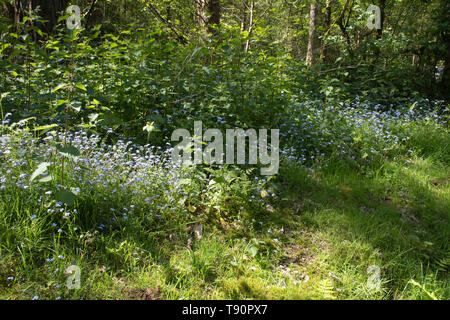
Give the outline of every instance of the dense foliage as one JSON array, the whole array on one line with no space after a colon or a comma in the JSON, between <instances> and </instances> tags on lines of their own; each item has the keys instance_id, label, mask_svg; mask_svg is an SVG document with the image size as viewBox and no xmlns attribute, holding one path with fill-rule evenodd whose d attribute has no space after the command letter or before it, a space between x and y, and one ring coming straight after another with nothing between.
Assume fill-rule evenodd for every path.
<instances>
[{"instance_id":1,"label":"dense foliage","mask_svg":"<svg viewBox=\"0 0 450 320\"><path fill-rule=\"evenodd\" d=\"M448 299L450 177L449 116L449 6L447 1L374 1L382 9L381 28L370 30L367 26L369 1L296 1L130 0L26 1L0 0L0 162L0 298L124 298L338 299ZM206 127L221 129L275 128L280 130L280 174L260 177L256 166L218 165L181 166L171 163L172 132L180 127L191 131L197 119ZM64 271L70 264L82 267L82 288L75 290L66 289ZM75 4L82 9L81 29L67 30L67 6ZM375 265L382 269L382 282L376 291L367 286L368 268Z\"/></svg>"}]
</instances>

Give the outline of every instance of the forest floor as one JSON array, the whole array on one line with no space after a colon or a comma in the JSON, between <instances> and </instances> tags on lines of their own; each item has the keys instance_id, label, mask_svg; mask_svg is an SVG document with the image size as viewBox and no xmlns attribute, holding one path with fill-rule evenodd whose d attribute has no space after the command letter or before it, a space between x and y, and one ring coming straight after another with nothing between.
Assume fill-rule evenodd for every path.
<instances>
[{"instance_id":1,"label":"forest floor","mask_svg":"<svg viewBox=\"0 0 450 320\"><path fill-rule=\"evenodd\" d=\"M98 147L98 141L82 133L74 134L71 138L81 151L81 157L66 157L66 180L74 184L70 190L78 196L70 201L61 189L58 163L63 159L51 147L52 134L40 145L26 128L5 130L1 138L3 164L0 173L0 299L450 299L449 262L450 166L448 162L448 131L432 126L424 126L411 133L410 151L361 167L350 161L320 160L309 166L283 161L278 175L272 179L256 177L248 170L229 168L199 170L173 168L158 157L138 155L139 148L130 151L125 143ZM79 268L80 288L69 288L77 274L70 276L64 272L71 264ZM44 158L47 168L34 172ZM44 178L46 170L55 182Z\"/></svg>"}]
</instances>

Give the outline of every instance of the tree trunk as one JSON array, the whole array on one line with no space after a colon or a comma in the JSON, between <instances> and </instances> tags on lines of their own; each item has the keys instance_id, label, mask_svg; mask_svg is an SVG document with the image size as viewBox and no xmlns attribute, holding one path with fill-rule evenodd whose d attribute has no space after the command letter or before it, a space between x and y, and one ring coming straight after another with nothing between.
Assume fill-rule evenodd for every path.
<instances>
[{"instance_id":1,"label":"tree trunk","mask_svg":"<svg viewBox=\"0 0 450 320\"><path fill-rule=\"evenodd\" d=\"M325 17L325 36L327 36L331 26L331 4L332 0L326 0ZM328 52L326 42L324 38L322 43L321 50L321 62L322 60L324 62L328 60Z\"/></svg>"},{"instance_id":2,"label":"tree trunk","mask_svg":"<svg viewBox=\"0 0 450 320\"><path fill-rule=\"evenodd\" d=\"M380 9L381 13L380 22L380 29L377 30L377 38L379 39L382 37L384 25L385 17L385 10L386 0L380 0Z\"/></svg>"},{"instance_id":3,"label":"tree trunk","mask_svg":"<svg viewBox=\"0 0 450 320\"><path fill-rule=\"evenodd\" d=\"M197 10L198 23L200 27L204 28L209 33L214 33L214 25L220 24L221 16L221 7L220 0L196 0Z\"/></svg>"},{"instance_id":4,"label":"tree trunk","mask_svg":"<svg viewBox=\"0 0 450 320\"><path fill-rule=\"evenodd\" d=\"M35 10L39 7L40 9L38 15L48 22L39 26L44 32L51 33L56 25L61 11L65 11L69 3L69 0L14 0L13 5L13 15L14 23L18 23L27 15L26 11Z\"/></svg>"},{"instance_id":5,"label":"tree trunk","mask_svg":"<svg viewBox=\"0 0 450 320\"><path fill-rule=\"evenodd\" d=\"M252 33L253 27L253 21L254 7L254 3L252 0L250 8L250 18L248 28L248 38L246 42L245 48L245 52L249 52L248 51L250 47L250 38Z\"/></svg>"},{"instance_id":6,"label":"tree trunk","mask_svg":"<svg viewBox=\"0 0 450 320\"><path fill-rule=\"evenodd\" d=\"M248 23L247 18L248 14L247 9L248 8L246 2L244 2L242 8L241 15L242 13L241 20L241 32L246 31L248 27Z\"/></svg>"},{"instance_id":7,"label":"tree trunk","mask_svg":"<svg viewBox=\"0 0 450 320\"><path fill-rule=\"evenodd\" d=\"M306 62L307 65L310 66L314 64L316 60L315 54L316 50L316 37L317 39L316 32L317 13L318 5L318 0L313 0L310 7L310 17L309 36L307 53Z\"/></svg>"},{"instance_id":8,"label":"tree trunk","mask_svg":"<svg viewBox=\"0 0 450 320\"><path fill-rule=\"evenodd\" d=\"M21 15L23 15L23 13L22 2L19 0L15 0L14 3L14 23L17 24L19 23L21 19Z\"/></svg>"}]
</instances>

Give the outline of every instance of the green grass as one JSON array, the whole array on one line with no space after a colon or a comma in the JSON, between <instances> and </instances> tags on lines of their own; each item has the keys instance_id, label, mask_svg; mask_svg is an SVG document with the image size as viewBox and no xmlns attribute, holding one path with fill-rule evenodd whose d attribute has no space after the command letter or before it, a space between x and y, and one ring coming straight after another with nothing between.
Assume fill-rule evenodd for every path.
<instances>
[{"instance_id":1,"label":"green grass","mask_svg":"<svg viewBox=\"0 0 450 320\"><path fill-rule=\"evenodd\" d=\"M43 190L56 190L56 181L60 180L57 154L50 160L55 180L44 187L34 183L25 191L10 182L0 194L0 299L30 299L36 296L43 299L197 299L449 299L449 258L450 168L448 164L448 132L431 127L412 132L408 143L413 152L400 152L390 157L383 157L361 167L347 160L318 160L310 169L287 161L281 165L279 176L269 181L252 182L253 173L227 168L217 170L197 169L175 173L157 167L144 169L152 179L148 185L136 180L120 193L113 193L119 182L103 187L99 184L81 186L82 191L75 203L78 213L67 217L48 211L56 202L53 195L43 195ZM24 158L24 149L28 148L25 164L4 169L3 173L15 177L36 168L40 161L39 152L32 153L20 133L16 136L8 156L11 164ZM65 286L68 276L63 272L71 264L81 268L81 289L70 290ZM82 181L98 178L108 171L95 169L76 173ZM109 208L129 207L131 203L136 207L127 219L119 219L122 213L108 213ZM372 265L380 269L380 287L375 289L367 284L373 273ZM112 176L118 179L129 172L126 165L117 165ZM191 179L177 187L168 183L179 174ZM67 162L67 180L75 176L76 162ZM110 215L118 217L102 231L97 227ZM170 201L172 195L175 199L172 211L156 206ZM148 203L143 199L160 193L164 199ZM277 194L260 200L262 188ZM204 177L209 173L217 184L205 184ZM200 222L202 226L201 238L193 232ZM423 135L438 137L426 143ZM152 216L156 211L161 213L160 219ZM129 157L125 149L117 152ZM190 194L186 203L183 191Z\"/></svg>"}]
</instances>

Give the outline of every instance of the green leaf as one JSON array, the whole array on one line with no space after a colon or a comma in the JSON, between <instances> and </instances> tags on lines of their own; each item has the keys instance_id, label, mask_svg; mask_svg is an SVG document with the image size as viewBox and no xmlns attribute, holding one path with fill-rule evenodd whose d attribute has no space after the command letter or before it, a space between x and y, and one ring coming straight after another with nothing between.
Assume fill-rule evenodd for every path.
<instances>
[{"instance_id":1,"label":"green leaf","mask_svg":"<svg viewBox=\"0 0 450 320\"><path fill-rule=\"evenodd\" d=\"M210 72L209 68L205 67L202 67L202 70L209 75L210 73Z\"/></svg>"},{"instance_id":2,"label":"green leaf","mask_svg":"<svg viewBox=\"0 0 450 320\"><path fill-rule=\"evenodd\" d=\"M72 206L73 205L76 198L75 193L74 195L71 191L65 190L64 189L59 191L58 192L57 197L58 201L60 201L68 205L68 206Z\"/></svg>"},{"instance_id":3,"label":"green leaf","mask_svg":"<svg viewBox=\"0 0 450 320\"><path fill-rule=\"evenodd\" d=\"M34 129L34 131L37 131L48 130L59 126L56 124L50 124L52 125L41 126Z\"/></svg>"},{"instance_id":4,"label":"green leaf","mask_svg":"<svg viewBox=\"0 0 450 320\"><path fill-rule=\"evenodd\" d=\"M87 91L86 87L82 84L81 83L77 83L75 86L80 89L84 91Z\"/></svg>"},{"instance_id":5,"label":"green leaf","mask_svg":"<svg viewBox=\"0 0 450 320\"><path fill-rule=\"evenodd\" d=\"M59 84L58 86L53 89L52 88L52 92L55 92L65 87L67 85L64 83Z\"/></svg>"},{"instance_id":6,"label":"green leaf","mask_svg":"<svg viewBox=\"0 0 450 320\"><path fill-rule=\"evenodd\" d=\"M11 45L8 43L3 44L0 48L0 54L8 47Z\"/></svg>"},{"instance_id":7,"label":"green leaf","mask_svg":"<svg viewBox=\"0 0 450 320\"><path fill-rule=\"evenodd\" d=\"M98 119L99 115L100 114L94 113L88 115L89 121L91 123L93 123Z\"/></svg>"},{"instance_id":8,"label":"green leaf","mask_svg":"<svg viewBox=\"0 0 450 320\"><path fill-rule=\"evenodd\" d=\"M80 164L78 164L79 167L87 171L90 171L92 169L88 167Z\"/></svg>"},{"instance_id":9,"label":"green leaf","mask_svg":"<svg viewBox=\"0 0 450 320\"><path fill-rule=\"evenodd\" d=\"M70 104L70 105L76 112L80 112L82 105L82 103L78 101L72 101Z\"/></svg>"},{"instance_id":10,"label":"green leaf","mask_svg":"<svg viewBox=\"0 0 450 320\"><path fill-rule=\"evenodd\" d=\"M255 257L258 252L258 248L254 246L253 246L248 249L248 253L249 253L251 257Z\"/></svg>"},{"instance_id":11,"label":"green leaf","mask_svg":"<svg viewBox=\"0 0 450 320\"><path fill-rule=\"evenodd\" d=\"M38 168L34 171L30 178L30 182L31 182L38 176L45 172L50 164L51 163L46 162L42 162L44 163L39 164Z\"/></svg>"},{"instance_id":12,"label":"green leaf","mask_svg":"<svg viewBox=\"0 0 450 320\"><path fill-rule=\"evenodd\" d=\"M64 100L60 99L58 100L57 101L57 106L58 106L65 104L70 102L68 100Z\"/></svg>"},{"instance_id":13,"label":"green leaf","mask_svg":"<svg viewBox=\"0 0 450 320\"><path fill-rule=\"evenodd\" d=\"M47 176L39 180L39 182L43 183L51 181L53 179L51 175Z\"/></svg>"},{"instance_id":14,"label":"green leaf","mask_svg":"<svg viewBox=\"0 0 450 320\"><path fill-rule=\"evenodd\" d=\"M56 147L56 148L59 152L65 156L70 157L75 157L75 158L79 156L80 154L79 150L76 148L72 146L63 147L59 146Z\"/></svg>"},{"instance_id":15,"label":"green leaf","mask_svg":"<svg viewBox=\"0 0 450 320\"><path fill-rule=\"evenodd\" d=\"M221 184L225 184L227 183L225 178L222 176L218 176L220 177L217 177L213 179L216 183Z\"/></svg>"}]
</instances>

